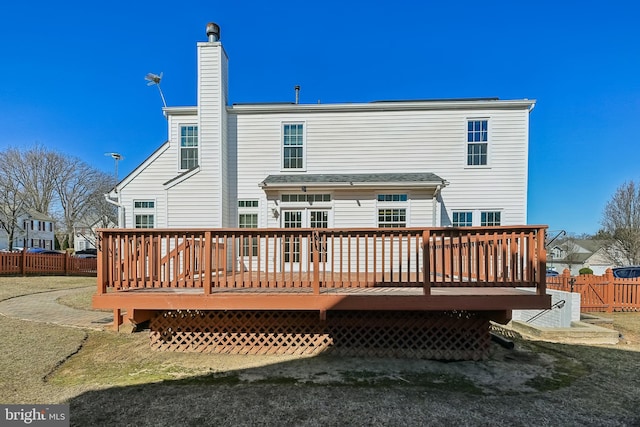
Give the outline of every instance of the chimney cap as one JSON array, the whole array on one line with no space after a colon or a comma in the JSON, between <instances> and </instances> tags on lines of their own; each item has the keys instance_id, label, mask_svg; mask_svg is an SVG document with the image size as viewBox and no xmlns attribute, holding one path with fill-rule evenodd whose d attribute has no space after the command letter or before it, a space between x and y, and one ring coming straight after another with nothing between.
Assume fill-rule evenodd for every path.
<instances>
[{"instance_id":1,"label":"chimney cap","mask_svg":"<svg viewBox=\"0 0 640 427\"><path fill-rule=\"evenodd\" d=\"M211 22L207 24L206 29L206 34L210 42L220 41L220 27L215 23Z\"/></svg>"}]
</instances>

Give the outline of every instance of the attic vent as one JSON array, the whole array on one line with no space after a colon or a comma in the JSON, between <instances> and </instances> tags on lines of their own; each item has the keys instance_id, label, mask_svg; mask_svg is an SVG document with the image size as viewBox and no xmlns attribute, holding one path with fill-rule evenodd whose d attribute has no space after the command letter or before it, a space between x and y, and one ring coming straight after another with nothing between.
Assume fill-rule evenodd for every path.
<instances>
[{"instance_id":1,"label":"attic vent","mask_svg":"<svg viewBox=\"0 0 640 427\"><path fill-rule=\"evenodd\" d=\"M212 22L211 22L209 23L208 23L206 28L206 32L208 39L209 42L216 42L220 40L220 27L216 24Z\"/></svg>"}]
</instances>

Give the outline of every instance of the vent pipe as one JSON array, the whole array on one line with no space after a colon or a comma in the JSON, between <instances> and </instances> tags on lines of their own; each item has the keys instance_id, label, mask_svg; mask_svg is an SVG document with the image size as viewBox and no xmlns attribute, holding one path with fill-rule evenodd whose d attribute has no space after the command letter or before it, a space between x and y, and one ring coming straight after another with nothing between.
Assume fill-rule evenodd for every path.
<instances>
[{"instance_id":1,"label":"vent pipe","mask_svg":"<svg viewBox=\"0 0 640 427\"><path fill-rule=\"evenodd\" d=\"M295 89L295 104L299 104L299 103L300 85L296 85L294 89Z\"/></svg>"},{"instance_id":2,"label":"vent pipe","mask_svg":"<svg viewBox=\"0 0 640 427\"><path fill-rule=\"evenodd\" d=\"M207 24L206 28L206 32L208 39L209 42L216 42L220 40L220 27L216 24L212 22L211 22Z\"/></svg>"}]
</instances>

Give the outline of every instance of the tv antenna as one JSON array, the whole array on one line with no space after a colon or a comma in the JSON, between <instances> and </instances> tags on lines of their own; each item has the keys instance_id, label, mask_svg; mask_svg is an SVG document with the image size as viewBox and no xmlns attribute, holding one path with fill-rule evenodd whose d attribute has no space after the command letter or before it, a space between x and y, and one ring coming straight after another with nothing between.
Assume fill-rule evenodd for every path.
<instances>
[{"instance_id":1,"label":"tv antenna","mask_svg":"<svg viewBox=\"0 0 640 427\"><path fill-rule=\"evenodd\" d=\"M147 85L148 86L156 85L158 88L163 104L163 105L166 109L166 102L161 88L160 85L161 80L163 76L163 75L162 71L159 75L153 73L149 73L145 76L145 80L148 82Z\"/></svg>"},{"instance_id":2,"label":"tv antenna","mask_svg":"<svg viewBox=\"0 0 640 427\"><path fill-rule=\"evenodd\" d=\"M119 161L124 159L124 158L121 154L114 152L108 152L103 154L106 156L109 156L113 158L115 162L115 178L117 184L118 182L118 163Z\"/></svg>"}]
</instances>

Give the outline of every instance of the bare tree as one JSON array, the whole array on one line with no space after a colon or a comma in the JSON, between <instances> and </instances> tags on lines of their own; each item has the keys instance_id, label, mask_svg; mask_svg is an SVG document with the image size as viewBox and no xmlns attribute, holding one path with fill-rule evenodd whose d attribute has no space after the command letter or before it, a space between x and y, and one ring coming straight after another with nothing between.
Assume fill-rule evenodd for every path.
<instances>
[{"instance_id":1,"label":"bare tree","mask_svg":"<svg viewBox=\"0 0 640 427\"><path fill-rule=\"evenodd\" d=\"M78 158L52 151L40 146L25 150L10 148L0 151L0 227L6 231L12 243L15 231L19 231L18 216L30 209L54 217L72 245L74 227L78 221L90 219L94 221L99 220L106 224L115 219L114 208L106 202L103 195L115 185L113 177L94 168Z\"/></svg>"},{"instance_id":2,"label":"bare tree","mask_svg":"<svg viewBox=\"0 0 640 427\"><path fill-rule=\"evenodd\" d=\"M59 166L63 161L64 157L60 154L56 152L48 150L41 146L37 145L27 150L23 151L17 148L10 148L4 151L4 160L11 168L11 173L13 178L22 189L26 205L35 210L42 213L48 213L52 205L55 195L55 180L57 175L60 171Z\"/></svg>"},{"instance_id":3,"label":"bare tree","mask_svg":"<svg viewBox=\"0 0 640 427\"><path fill-rule=\"evenodd\" d=\"M106 221L102 217L110 210L104 210L107 203L104 199L104 195L113 185L113 177L92 167L79 159L70 157L64 160L64 164L55 180L56 192L60 203L65 231L69 239L69 244L73 246L73 238L74 228L80 221L90 219L97 221L108 222L114 216L112 212Z\"/></svg>"},{"instance_id":4,"label":"bare tree","mask_svg":"<svg viewBox=\"0 0 640 427\"><path fill-rule=\"evenodd\" d=\"M640 185L631 180L620 186L607 204L604 210L601 224L602 228L597 236L604 239L607 243L605 248L609 256L619 265L640 264Z\"/></svg>"},{"instance_id":5,"label":"bare tree","mask_svg":"<svg viewBox=\"0 0 640 427\"><path fill-rule=\"evenodd\" d=\"M4 160L4 153L0 153L0 228L6 232L7 236L8 249L13 251L13 246L16 234L24 232L23 228L19 225L19 218L25 211L24 193L17 182L12 175L12 169L8 163Z\"/></svg>"}]
</instances>

